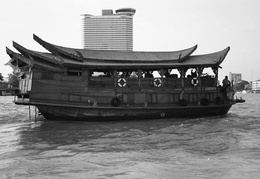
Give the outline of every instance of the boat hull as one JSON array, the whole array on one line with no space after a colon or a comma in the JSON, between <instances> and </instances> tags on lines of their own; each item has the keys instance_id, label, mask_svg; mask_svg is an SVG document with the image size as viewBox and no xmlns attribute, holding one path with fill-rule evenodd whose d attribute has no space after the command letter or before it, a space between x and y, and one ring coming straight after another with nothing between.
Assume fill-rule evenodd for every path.
<instances>
[{"instance_id":1,"label":"boat hull","mask_svg":"<svg viewBox=\"0 0 260 179\"><path fill-rule=\"evenodd\" d=\"M44 117L51 120L83 120L88 121L111 120L128 120L149 119L172 118L193 118L210 116L214 116L225 115L229 110L232 104L222 104L224 105L192 106L184 106L162 107L97 107L89 106L85 107L81 106L62 106L36 105L36 106Z\"/></svg>"}]
</instances>

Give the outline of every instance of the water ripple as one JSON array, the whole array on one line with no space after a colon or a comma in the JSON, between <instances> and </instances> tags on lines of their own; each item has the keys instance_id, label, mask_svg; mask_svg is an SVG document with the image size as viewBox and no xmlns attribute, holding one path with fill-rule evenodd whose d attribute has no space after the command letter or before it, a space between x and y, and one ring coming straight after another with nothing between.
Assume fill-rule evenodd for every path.
<instances>
[{"instance_id":1,"label":"water ripple","mask_svg":"<svg viewBox=\"0 0 260 179\"><path fill-rule=\"evenodd\" d=\"M104 122L100 123L49 121L40 118L36 121L29 119L28 106L17 106L12 103L12 97L0 97L1 112L0 117L0 178L87 178L123 178L238 178L260 178L260 173L259 169L260 163L260 105L259 101L260 95L246 95L242 97L248 102L233 106L228 114L224 116L178 120L169 119L155 120L114 122Z\"/></svg>"}]
</instances>

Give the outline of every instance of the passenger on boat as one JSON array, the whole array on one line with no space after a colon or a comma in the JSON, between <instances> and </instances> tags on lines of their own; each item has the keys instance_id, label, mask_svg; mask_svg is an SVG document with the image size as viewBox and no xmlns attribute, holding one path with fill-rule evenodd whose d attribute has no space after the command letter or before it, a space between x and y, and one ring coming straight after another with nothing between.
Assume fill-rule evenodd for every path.
<instances>
[{"instance_id":1,"label":"passenger on boat","mask_svg":"<svg viewBox=\"0 0 260 179\"><path fill-rule=\"evenodd\" d=\"M222 92L225 97L227 97L227 92L231 85L230 81L228 80L228 76L225 76L225 77L222 82L223 86L222 88Z\"/></svg>"},{"instance_id":2,"label":"passenger on boat","mask_svg":"<svg viewBox=\"0 0 260 179\"><path fill-rule=\"evenodd\" d=\"M172 74L171 77L174 78L178 78L178 74Z\"/></svg>"},{"instance_id":3,"label":"passenger on boat","mask_svg":"<svg viewBox=\"0 0 260 179\"><path fill-rule=\"evenodd\" d=\"M191 72L191 76L192 78L197 77L197 73L195 69L194 68Z\"/></svg>"},{"instance_id":4,"label":"passenger on boat","mask_svg":"<svg viewBox=\"0 0 260 179\"><path fill-rule=\"evenodd\" d=\"M149 78L154 78L153 73L153 71L149 71L148 76L149 74Z\"/></svg>"},{"instance_id":5,"label":"passenger on boat","mask_svg":"<svg viewBox=\"0 0 260 179\"><path fill-rule=\"evenodd\" d=\"M165 75L166 78L169 78L171 76L169 70L171 69L167 70L166 70L164 75Z\"/></svg>"},{"instance_id":6,"label":"passenger on boat","mask_svg":"<svg viewBox=\"0 0 260 179\"><path fill-rule=\"evenodd\" d=\"M222 82L223 86L223 88L227 89L227 88L231 86L231 84L229 80L228 81L228 76L225 76L225 77Z\"/></svg>"},{"instance_id":7,"label":"passenger on boat","mask_svg":"<svg viewBox=\"0 0 260 179\"><path fill-rule=\"evenodd\" d=\"M146 71L144 75L144 78L153 78L153 73L152 75L153 71Z\"/></svg>"},{"instance_id":8,"label":"passenger on boat","mask_svg":"<svg viewBox=\"0 0 260 179\"><path fill-rule=\"evenodd\" d=\"M105 77L112 77L112 73L108 71L105 72Z\"/></svg>"},{"instance_id":9,"label":"passenger on boat","mask_svg":"<svg viewBox=\"0 0 260 179\"><path fill-rule=\"evenodd\" d=\"M149 71L145 71L144 74L144 78L149 78Z\"/></svg>"},{"instance_id":10,"label":"passenger on boat","mask_svg":"<svg viewBox=\"0 0 260 179\"><path fill-rule=\"evenodd\" d=\"M126 78L127 76L127 72L122 72L121 77L122 78Z\"/></svg>"}]
</instances>

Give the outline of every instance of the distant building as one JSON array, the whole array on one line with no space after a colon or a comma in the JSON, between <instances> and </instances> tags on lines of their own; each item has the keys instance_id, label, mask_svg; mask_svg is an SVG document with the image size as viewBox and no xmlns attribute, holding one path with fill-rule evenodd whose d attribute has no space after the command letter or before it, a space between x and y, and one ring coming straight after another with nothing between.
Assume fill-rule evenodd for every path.
<instances>
[{"instance_id":1,"label":"distant building","mask_svg":"<svg viewBox=\"0 0 260 179\"><path fill-rule=\"evenodd\" d=\"M133 51L133 15L135 14L136 10L132 8L123 8L121 9L117 9L115 15L111 9L106 10L102 10L102 16L95 16L88 14L84 14L83 21L83 45L85 49L102 50L122 50Z\"/></svg>"},{"instance_id":2,"label":"distant building","mask_svg":"<svg viewBox=\"0 0 260 179\"><path fill-rule=\"evenodd\" d=\"M256 81L253 81L252 84L252 89L251 89L253 93L260 93L260 80Z\"/></svg>"},{"instance_id":3,"label":"distant building","mask_svg":"<svg viewBox=\"0 0 260 179\"><path fill-rule=\"evenodd\" d=\"M230 71L229 76L229 80L233 82L233 84L235 84L241 81L242 79L242 74L240 73L231 73Z\"/></svg>"}]
</instances>

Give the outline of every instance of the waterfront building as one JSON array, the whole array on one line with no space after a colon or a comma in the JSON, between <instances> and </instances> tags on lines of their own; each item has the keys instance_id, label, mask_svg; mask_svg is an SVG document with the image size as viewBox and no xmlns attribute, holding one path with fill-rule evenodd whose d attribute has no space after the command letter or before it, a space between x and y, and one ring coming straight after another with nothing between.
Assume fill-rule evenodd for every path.
<instances>
[{"instance_id":1,"label":"waterfront building","mask_svg":"<svg viewBox=\"0 0 260 179\"><path fill-rule=\"evenodd\" d=\"M109 9L106 10L102 10L102 16L95 16L88 14L84 14L83 21L83 43L84 49L97 50L116 50L133 51L133 15L135 14L136 10L132 8L123 8L121 9L117 9L114 15L113 10Z\"/></svg>"},{"instance_id":2,"label":"waterfront building","mask_svg":"<svg viewBox=\"0 0 260 179\"><path fill-rule=\"evenodd\" d=\"M258 81L253 81L252 84L252 92L255 93L260 93L260 80L256 80Z\"/></svg>"},{"instance_id":3,"label":"waterfront building","mask_svg":"<svg viewBox=\"0 0 260 179\"><path fill-rule=\"evenodd\" d=\"M241 81L242 79L242 74L240 73L231 73L230 71L229 76L230 81L234 82L232 83L235 84Z\"/></svg>"}]
</instances>

